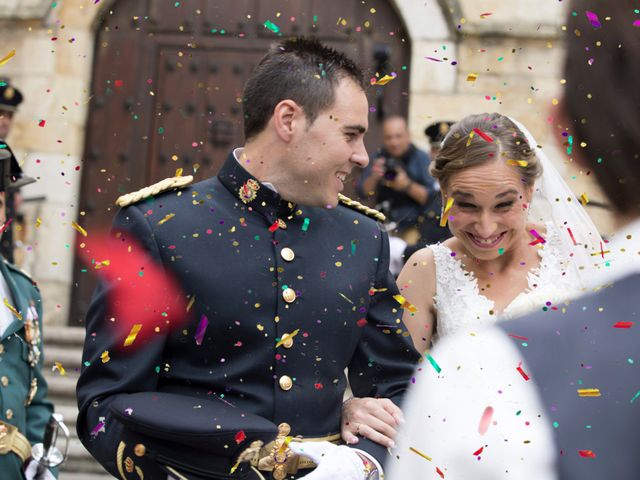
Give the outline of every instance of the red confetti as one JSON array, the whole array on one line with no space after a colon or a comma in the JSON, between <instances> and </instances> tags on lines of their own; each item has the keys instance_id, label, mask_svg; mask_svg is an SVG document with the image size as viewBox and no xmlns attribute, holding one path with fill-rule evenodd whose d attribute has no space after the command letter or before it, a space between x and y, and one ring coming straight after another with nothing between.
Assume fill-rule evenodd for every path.
<instances>
[{"instance_id":1,"label":"red confetti","mask_svg":"<svg viewBox=\"0 0 640 480\"><path fill-rule=\"evenodd\" d=\"M521 361L516 369L520 374L521 374L525 381L528 381L530 378L523 370L521 367L522 362Z\"/></svg>"},{"instance_id":2,"label":"red confetti","mask_svg":"<svg viewBox=\"0 0 640 480\"><path fill-rule=\"evenodd\" d=\"M436 466L436 471L439 475L440 477L444 479L445 477L443 472Z\"/></svg>"},{"instance_id":3,"label":"red confetti","mask_svg":"<svg viewBox=\"0 0 640 480\"><path fill-rule=\"evenodd\" d=\"M239 444L243 442L246 438L245 432L242 430L238 432L237 432L235 436L235 440L237 444Z\"/></svg>"},{"instance_id":4,"label":"red confetti","mask_svg":"<svg viewBox=\"0 0 640 480\"><path fill-rule=\"evenodd\" d=\"M526 341L530 340L526 337L521 336L513 334L508 334L508 336L521 340Z\"/></svg>"},{"instance_id":5,"label":"red confetti","mask_svg":"<svg viewBox=\"0 0 640 480\"><path fill-rule=\"evenodd\" d=\"M588 458L596 458L596 454L591 450L579 450L578 454L579 453L581 457Z\"/></svg>"},{"instance_id":6,"label":"red confetti","mask_svg":"<svg viewBox=\"0 0 640 480\"><path fill-rule=\"evenodd\" d=\"M271 232L275 232L279 227L279 225L277 221L269 227L269 231Z\"/></svg>"},{"instance_id":7,"label":"red confetti","mask_svg":"<svg viewBox=\"0 0 640 480\"><path fill-rule=\"evenodd\" d=\"M122 87L124 83L123 80L115 80L114 83L115 87L118 88Z\"/></svg>"},{"instance_id":8,"label":"red confetti","mask_svg":"<svg viewBox=\"0 0 640 480\"><path fill-rule=\"evenodd\" d=\"M11 223L13 219L14 218L10 218L0 229L0 235L2 235L2 234L5 230Z\"/></svg>"},{"instance_id":9,"label":"red confetti","mask_svg":"<svg viewBox=\"0 0 640 480\"><path fill-rule=\"evenodd\" d=\"M627 329L632 327L634 324L634 322L632 321L618 321L617 323L612 326L615 328L623 328Z\"/></svg>"},{"instance_id":10,"label":"red confetti","mask_svg":"<svg viewBox=\"0 0 640 480\"><path fill-rule=\"evenodd\" d=\"M363 327L368 323L366 319L364 318L362 318L357 321L357 325L360 327Z\"/></svg>"},{"instance_id":11,"label":"red confetti","mask_svg":"<svg viewBox=\"0 0 640 480\"><path fill-rule=\"evenodd\" d=\"M40 120L38 124L39 127L44 127L46 123L46 120Z\"/></svg>"},{"instance_id":12,"label":"red confetti","mask_svg":"<svg viewBox=\"0 0 640 480\"><path fill-rule=\"evenodd\" d=\"M473 131L474 132L486 141L486 142L491 143L493 142L493 139L488 135L484 132L478 128L474 128Z\"/></svg>"},{"instance_id":13,"label":"red confetti","mask_svg":"<svg viewBox=\"0 0 640 480\"><path fill-rule=\"evenodd\" d=\"M481 418L478 430L479 434L483 435L487 432L491 422L494 410L492 406L487 406L484 411Z\"/></svg>"},{"instance_id":14,"label":"red confetti","mask_svg":"<svg viewBox=\"0 0 640 480\"><path fill-rule=\"evenodd\" d=\"M315 389L318 390L323 389L323 384L321 383L315 383L314 386Z\"/></svg>"},{"instance_id":15,"label":"red confetti","mask_svg":"<svg viewBox=\"0 0 640 480\"><path fill-rule=\"evenodd\" d=\"M479 455L483 452L484 446L481 447L473 453L474 456L478 456Z\"/></svg>"},{"instance_id":16,"label":"red confetti","mask_svg":"<svg viewBox=\"0 0 640 480\"><path fill-rule=\"evenodd\" d=\"M572 241L574 245L577 245L577 243L572 232L570 228L567 228L569 234Z\"/></svg>"}]
</instances>

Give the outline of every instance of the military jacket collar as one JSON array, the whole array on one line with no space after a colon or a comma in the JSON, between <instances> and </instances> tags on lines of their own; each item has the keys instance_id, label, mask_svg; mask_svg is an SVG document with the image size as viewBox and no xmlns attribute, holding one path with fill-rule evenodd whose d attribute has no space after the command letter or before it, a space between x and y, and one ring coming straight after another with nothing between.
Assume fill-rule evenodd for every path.
<instances>
[{"instance_id":1,"label":"military jacket collar","mask_svg":"<svg viewBox=\"0 0 640 480\"><path fill-rule=\"evenodd\" d=\"M246 170L242 166L235 158L233 154L230 154L224 164L218 175L220 181L232 194L236 198L243 203L267 217L271 221L276 221L278 218L284 220L292 215L296 207L295 203L284 200L278 193L261 183Z\"/></svg>"},{"instance_id":2,"label":"military jacket collar","mask_svg":"<svg viewBox=\"0 0 640 480\"><path fill-rule=\"evenodd\" d=\"M3 275L9 287L12 298L5 299L11 304L13 300L13 307L15 310L13 323L9 325L1 337L0 340L3 340L14 333L23 328L25 319L27 314L28 302L26 298L22 295L12 277L9 273L9 270L4 261L0 258L0 274ZM3 303L0 308L9 308L4 303L4 298L0 300Z\"/></svg>"}]
</instances>

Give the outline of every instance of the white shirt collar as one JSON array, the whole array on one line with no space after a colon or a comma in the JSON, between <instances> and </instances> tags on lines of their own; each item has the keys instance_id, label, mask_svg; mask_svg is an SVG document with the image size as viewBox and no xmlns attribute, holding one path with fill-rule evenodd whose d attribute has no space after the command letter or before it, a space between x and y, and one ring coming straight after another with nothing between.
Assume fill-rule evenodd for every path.
<instances>
[{"instance_id":1,"label":"white shirt collar","mask_svg":"<svg viewBox=\"0 0 640 480\"><path fill-rule=\"evenodd\" d=\"M244 147L238 147L233 150L233 155L237 162L244 168L245 168L240 159L244 150ZM263 182L261 181L260 183L276 193L278 193L278 192L274 185L268 182Z\"/></svg>"}]
</instances>

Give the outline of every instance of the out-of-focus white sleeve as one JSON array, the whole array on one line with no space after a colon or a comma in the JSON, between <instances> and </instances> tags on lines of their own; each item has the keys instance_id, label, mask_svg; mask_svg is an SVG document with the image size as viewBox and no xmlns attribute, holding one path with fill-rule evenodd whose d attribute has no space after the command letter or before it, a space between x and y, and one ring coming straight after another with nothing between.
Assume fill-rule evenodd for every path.
<instances>
[{"instance_id":1,"label":"out-of-focus white sleeve","mask_svg":"<svg viewBox=\"0 0 640 480\"><path fill-rule=\"evenodd\" d=\"M406 423L400 432L393 458L386 466L385 480L419 479L474 480L512 479L517 480L555 480L557 476L554 470L555 448L551 424L536 390L535 381L512 341L498 328L490 328L474 336L443 338L432 351L431 356L442 370L439 374L426 358L419 366L403 407ZM518 365L530 379L526 380L518 370ZM484 417L485 432L480 432Z\"/></svg>"}]
</instances>

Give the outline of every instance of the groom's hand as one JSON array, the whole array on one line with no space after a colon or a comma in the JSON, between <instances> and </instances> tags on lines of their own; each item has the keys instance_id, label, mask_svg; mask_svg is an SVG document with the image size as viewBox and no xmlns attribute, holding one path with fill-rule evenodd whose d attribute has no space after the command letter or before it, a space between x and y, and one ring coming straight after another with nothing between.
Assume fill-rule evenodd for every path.
<instances>
[{"instance_id":1,"label":"groom's hand","mask_svg":"<svg viewBox=\"0 0 640 480\"><path fill-rule=\"evenodd\" d=\"M404 417L400 408L388 399L379 399L367 397L363 398L354 397L343 404L341 433L344 441L351 445L358 443L358 436L362 436L388 448L394 448L396 435L398 426L404 422Z\"/></svg>"}]
</instances>

